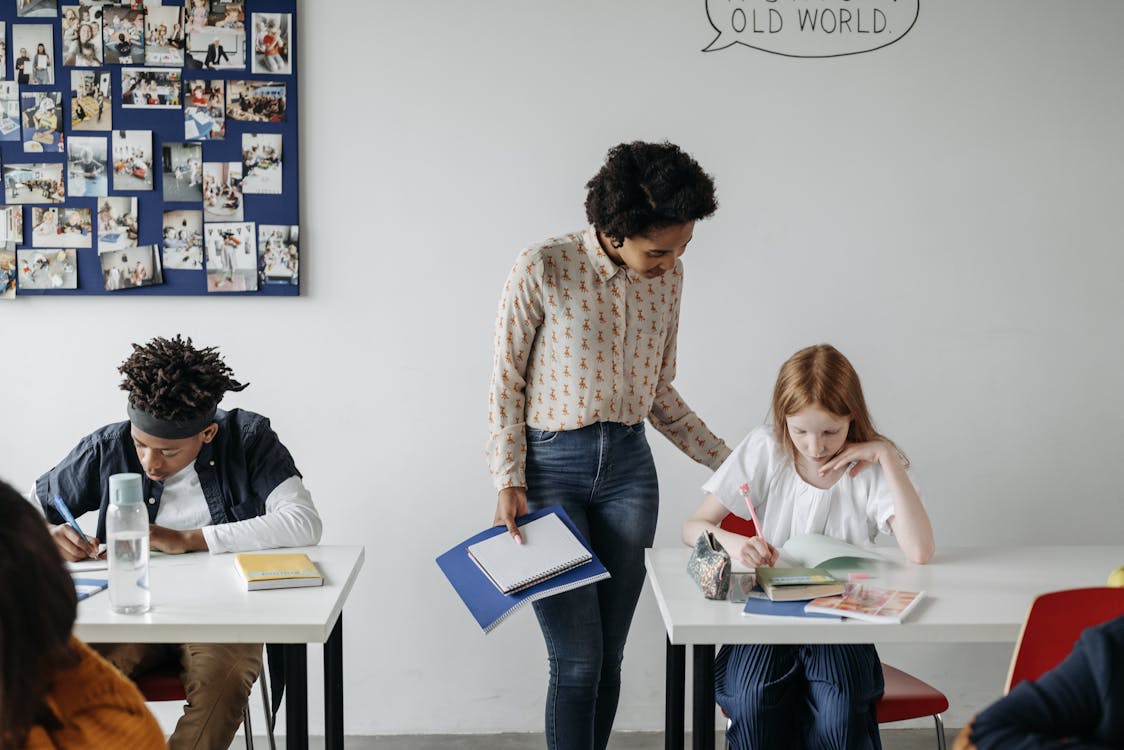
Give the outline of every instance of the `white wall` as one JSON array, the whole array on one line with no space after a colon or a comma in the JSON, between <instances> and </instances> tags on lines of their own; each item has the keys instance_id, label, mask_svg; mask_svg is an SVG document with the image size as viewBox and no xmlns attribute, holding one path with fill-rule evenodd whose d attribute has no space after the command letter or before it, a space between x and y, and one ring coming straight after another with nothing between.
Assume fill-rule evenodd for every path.
<instances>
[{"instance_id":1,"label":"white wall","mask_svg":"<svg viewBox=\"0 0 1124 750\"><path fill-rule=\"evenodd\" d=\"M296 457L325 519L325 543L367 545L368 562L346 611L347 731L351 734L538 730L545 689L545 649L529 612L484 638L432 563L437 553L492 520L494 502L483 458L492 315L504 276L523 245L583 224L584 185L613 143L635 139L671 139L690 151L716 177L722 206L714 218L699 225L687 262L678 387L698 412L731 442L763 419L776 369L793 350L821 340L835 343L859 369L876 422L911 455L941 543L1119 543L1124 521L1117 470L1124 438L1121 261L1124 142L1121 138L1124 2L1019 0L924 2L917 25L901 42L875 53L821 60L791 59L739 47L700 53L714 37L701 2L572 0L564 3L335 0L303 4L300 20L304 294L300 299L164 298L31 298L0 305L6 376L0 475L24 489L90 428L125 416L115 368L134 341L181 332L222 348L237 375L253 386L224 402L266 412ZM999 691L1010 648L885 648L890 660L936 682L950 694L954 727ZM662 728L663 638L651 595L644 593L628 647L619 729ZM657 544L671 545L707 474L652 433L664 491ZM316 696L311 728L323 728Z\"/></svg>"}]
</instances>

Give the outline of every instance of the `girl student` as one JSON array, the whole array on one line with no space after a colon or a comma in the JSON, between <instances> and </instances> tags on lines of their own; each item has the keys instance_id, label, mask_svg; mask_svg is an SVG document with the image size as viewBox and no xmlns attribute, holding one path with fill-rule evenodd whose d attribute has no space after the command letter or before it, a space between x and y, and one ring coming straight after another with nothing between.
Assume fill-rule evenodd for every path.
<instances>
[{"instance_id":1,"label":"girl student","mask_svg":"<svg viewBox=\"0 0 1124 750\"><path fill-rule=\"evenodd\" d=\"M670 143L632 142L613 147L600 171L586 185L587 228L533 245L519 255L504 287L497 316L489 406L489 465L498 494L494 521L520 540L515 517L559 502L613 576L607 580L538 601L534 605L547 648L550 673L545 712L548 750L601 750L607 746L619 698L624 646L645 576L643 552L654 540L659 500L655 466L645 433L645 419L693 459L714 470L730 450L684 402L673 386L684 254L697 222L717 210L713 181L691 157Z\"/></svg>"},{"instance_id":2,"label":"girl student","mask_svg":"<svg viewBox=\"0 0 1124 750\"><path fill-rule=\"evenodd\" d=\"M780 367L772 402L772 424L754 428L703 487L707 495L683 527L683 542L693 545L701 532L711 530L732 555L750 566L771 566L778 560L778 549L793 535L819 532L854 544L868 544L880 533L892 533L910 563L925 564L935 552L931 524L907 469L908 461L892 442L875 430L854 368L841 352L823 343L797 352ZM778 645L723 645L715 661L715 697L731 721L726 738L738 750L782 747L860 750L881 748L874 705L884 690L879 657L873 644ZM749 518L748 502L752 502L763 527L752 539L724 531L717 526L729 512Z\"/></svg>"}]
</instances>

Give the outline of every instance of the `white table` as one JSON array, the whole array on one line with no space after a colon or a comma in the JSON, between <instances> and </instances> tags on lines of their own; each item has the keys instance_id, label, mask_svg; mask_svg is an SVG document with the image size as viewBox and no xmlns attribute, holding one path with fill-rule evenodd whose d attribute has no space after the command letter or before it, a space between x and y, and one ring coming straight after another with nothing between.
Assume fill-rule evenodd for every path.
<instances>
[{"instance_id":1,"label":"white table","mask_svg":"<svg viewBox=\"0 0 1124 750\"><path fill-rule=\"evenodd\" d=\"M887 625L848 621L743 616L740 604L706 600L686 572L689 548L648 549L645 554L646 567L667 634L665 730L666 748L683 748L685 647L693 646L693 732L695 748L714 748L714 645L722 643L869 643L920 642L945 643L989 642L1014 643L1031 600L1039 593L1062 589L1104 585L1108 573L1124 561L1124 545L1104 546L1047 546L941 549L932 562L923 566L905 564L896 549L887 552L898 561L873 571L870 584L927 591L926 597L904 624Z\"/></svg>"},{"instance_id":2,"label":"white table","mask_svg":"<svg viewBox=\"0 0 1124 750\"><path fill-rule=\"evenodd\" d=\"M342 610L364 560L363 546L315 546L284 550L307 553L323 574L324 586L248 591L234 564L234 555L201 553L153 556L150 568L152 609L144 615L119 615L110 610L108 593L100 593L79 603L75 635L86 642L184 643L194 642L282 644L285 650L287 747L308 748L307 689L307 643L324 643L324 687L326 748L343 749ZM105 577L106 571L90 571L80 577Z\"/></svg>"}]
</instances>

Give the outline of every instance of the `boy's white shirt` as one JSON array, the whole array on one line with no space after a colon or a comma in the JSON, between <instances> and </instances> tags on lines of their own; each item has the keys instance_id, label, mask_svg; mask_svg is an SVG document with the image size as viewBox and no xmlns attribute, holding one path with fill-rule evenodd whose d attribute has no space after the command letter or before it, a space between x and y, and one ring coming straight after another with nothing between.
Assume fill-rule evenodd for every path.
<instances>
[{"instance_id":1,"label":"boy's white shirt","mask_svg":"<svg viewBox=\"0 0 1124 750\"><path fill-rule=\"evenodd\" d=\"M704 485L703 490L716 496L729 511L743 518L750 518L740 486L746 482L757 513L764 528L763 537L775 547L780 548L792 535L818 533L861 546L871 545L878 533L892 534L889 521L894 515L893 499L882 468L877 465L866 466L853 478L846 471L833 487L825 489L815 488L800 477L792 460L778 444L770 426L760 426L752 430Z\"/></svg>"},{"instance_id":2,"label":"boy's white shirt","mask_svg":"<svg viewBox=\"0 0 1124 750\"><path fill-rule=\"evenodd\" d=\"M280 483L266 498L264 515L241 521L213 525L194 465L189 465L166 480L155 524L176 530L201 529L211 554L286 547L314 545L321 539L322 523L311 497L300 476L294 475ZM33 485L28 497L39 510L44 513Z\"/></svg>"}]
</instances>

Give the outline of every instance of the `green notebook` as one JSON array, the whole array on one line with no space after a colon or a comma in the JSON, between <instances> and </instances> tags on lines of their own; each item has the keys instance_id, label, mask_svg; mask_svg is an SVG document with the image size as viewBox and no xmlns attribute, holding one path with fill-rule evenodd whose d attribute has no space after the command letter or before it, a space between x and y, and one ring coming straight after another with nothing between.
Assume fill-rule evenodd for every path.
<instances>
[{"instance_id":1,"label":"green notebook","mask_svg":"<svg viewBox=\"0 0 1124 750\"><path fill-rule=\"evenodd\" d=\"M827 570L820 568L794 567L779 568L775 567L757 567L755 571L758 584L772 601L783 601L804 600L841 594L845 591L845 584L830 574Z\"/></svg>"}]
</instances>

